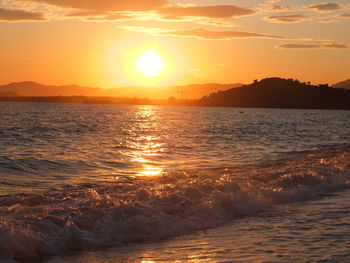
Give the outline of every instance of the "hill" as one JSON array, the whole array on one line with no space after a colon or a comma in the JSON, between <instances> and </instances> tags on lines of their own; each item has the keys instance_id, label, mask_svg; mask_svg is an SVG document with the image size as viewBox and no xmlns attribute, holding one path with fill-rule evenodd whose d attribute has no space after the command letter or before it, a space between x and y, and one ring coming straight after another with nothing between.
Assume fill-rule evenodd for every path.
<instances>
[{"instance_id":1,"label":"hill","mask_svg":"<svg viewBox=\"0 0 350 263\"><path fill-rule=\"evenodd\" d=\"M130 87L120 88L114 89L112 94L110 94L111 96L130 97L141 97L139 96L146 97L152 99L168 99L169 97L173 97L179 99L198 99L213 92L222 90L226 90L244 85L240 83L230 84L225 84L209 83L207 84L194 84L178 86L164 87Z\"/></svg>"},{"instance_id":2,"label":"hill","mask_svg":"<svg viewBox=\"0 0 350 263\"><path fill-rule=\"evenodd\" d=\"M350 79L334 84L333 87L335 88L350 89Z\"/></svg>"},{"instance_id":3,"label":"hill","mask_svg":"<svg viewBox=\"0 0 350 263\"><path fill-rule=\"evenodd\" d=\"M156 101L150 100L146 98L142 99L134 98L127 98L105 97L79 96L47 96L49 97L44 96L32 97L34 96L26 97L22 96L10 97L0 97L0 102L34 102L57 103L68 103L91 104L118 104L141 105L153 105L157 104L161 105L163 101Z\"/></svg>"},{"instance_id":4,"label":"hill","mask_svg":"<svg viewBox=\"0 0 350 263\"><path fill-rule=\"evenodd\" d=\"M104 90L99 88L81 87L83 86L73 85L56 86L54 85L45 85L30 81L26 81L22 82L15 82L0 86L0 92L12 92L16 93L21 96L73 96L77 95L94 96L104 96Z\"/></svg>"},{"instance_id":5,"label":"hill","mask_svg":"<svg viewBox=\"0 0 350 263\"><path fill-rule=\"evenodd\" d=\"M0 85L0 93L9 92L15 93L21 96L33 96L37 97L42 96L46 97L49 96L79 96L122 97L126 98L127 97L132 98L137 97L153 99L167 99L170 97L174 97L180 99L198 99L215 91L225 90L243 85L239 83L233 84L216 84L212 83L208 84L197 84L181 86L165 87L130 87L106 89L86 87L75 85L67 85L61 86L49 85L45 85L30 81L26 81L24 82L17 82L4 85Z\"/></svg>"},{"instance_id":6,"label":"hill","mask_svg":"<svg viewBox=\"0 0 350 263\"><path fill-rule=\"evenodd\" d=\"M221 91L205 96L196 102L197 105L206 106L242 107L267 108L302 108L325 109L350 109L350 90L336 89L328 86L328 84L324 84L316 86L301 82L297 80L277 78L267 78L260 81L254 81L254 83L225 91Z\"/></svg>"}]
</instances>

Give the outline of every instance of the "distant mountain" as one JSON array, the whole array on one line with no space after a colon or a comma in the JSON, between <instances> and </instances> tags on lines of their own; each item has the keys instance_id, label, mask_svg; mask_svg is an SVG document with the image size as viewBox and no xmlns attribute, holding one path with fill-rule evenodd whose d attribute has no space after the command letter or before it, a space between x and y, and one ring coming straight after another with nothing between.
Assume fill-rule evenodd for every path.
<instances>
[{"instance_id":1,"label":"distant mountain","mask_svg":"<svg viewBox=\"0 0 350 263\"><path fill-rule=\"evenodd\" d=\"M112 89L109 91L113 92L109 96L128 97L146 97L152 99L167 99L173 97L179 99L198 99L204 96L217 91L226 90L244 85L240 83L230 84L225 84L209 83L207 84L193 84L180 86L162 87L128 87Z\"/></svg>"},{"instance_id":2,"label":"distant mountain","mask_svg":"<svg viewBox=\"0 0 350 263\"><path fill-rule=\"evenodd\" d=\"M334 84L333 87L335 88L350 89L350 79Z\"/></svg>"},{"instance_id":3,"label":"distant mountain","mask_svg":"<svg viewBox=\"0 0 350 263\"><path fill-rule=\"evenodd\" d=\"M82 87L77 85L53 86L55 85L45 85L30 81L26 81L22 82L16 82L0 86L0 92L14 92L21 96L72 96L76 95L95 96L104 96L104 90L99 88Z\"/></svg>"},{"instance_id":4,"label":"distant mountain","mask_svg":"<svg viewBox=\"0 0 350 263\"><path fill-rule=\"evenodd\" d=\"M137 98L125 98L107 97L77 96L40 96L36 97L32 96L24 97L25 96L9 97L0 97L0 102L34 102L57 103L68 103L91 104L118 104L141 105L164 105L165 101L150 100L146 98L141 99Z\"/></svg>"},{"instance_id":5,"label":"distant mountain","mask_svg":"<svg viewBox=\"0 0 350 263\"><path fill-rule=\"evenodd\" d=\"M197 105L208 106L242 107L269 108L301 108L350 109L350 90L335 89L328 86L328 84L324 84L316 86L301 82L297 80L277 78L266 78L248 85L225 91L216 92L204 97L197 101Z\"/></svg>"},{"instance_id":6,"label":"distant mountain","mask_svg":"<svg viewBox=\"0 0 350 263\"><path fill-rule=\"evenodd\" d=\"M107 89L86 87L75 85L65 85L61 86L49 85L45 85L30 81L26 81L24 82L17 82L4 85L0 85L0 93L7 92L15 93L20 96L78 96L125 97L134 98L134 97L154 99L167 99L170 97L174 97L180 99L198 99L213 92L233 88L243 85L239 83L233 84L197 84L181 86L165 87L130 87Z\"/></svg>"}]
</instances>

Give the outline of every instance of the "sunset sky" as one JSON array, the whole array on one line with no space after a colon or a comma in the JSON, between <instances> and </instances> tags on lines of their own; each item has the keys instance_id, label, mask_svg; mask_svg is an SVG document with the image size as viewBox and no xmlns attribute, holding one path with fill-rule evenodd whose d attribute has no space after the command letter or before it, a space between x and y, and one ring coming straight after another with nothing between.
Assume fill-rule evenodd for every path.
<instances>
[{"instance_id":1,"label":"sunset sky","mask_svg":"<svg viewBox=\"0 0 350 263\"><path fill-rule=\"evenodd\" d=\"M8 0L0 0L0 84L17 81L31 80L46 84L76 84L95 87L108 88L133 85L174 85L194 83L249 83L256 79L275 76L296 78L314 83L334 83L350 78L350 1L324 2L317 0L209 0L184 1L164 0ZM143 76L134 65L139 57L149 51L156 52L164 64L161 74L155 77Z\"/></svg>"}]
</instances>

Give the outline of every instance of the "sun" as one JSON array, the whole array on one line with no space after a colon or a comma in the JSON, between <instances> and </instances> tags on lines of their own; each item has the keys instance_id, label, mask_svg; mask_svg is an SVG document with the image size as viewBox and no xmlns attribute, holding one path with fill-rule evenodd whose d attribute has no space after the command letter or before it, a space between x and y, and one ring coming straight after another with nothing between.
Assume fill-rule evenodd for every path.
<instances>
[{"instance_id":1,"label":"sun","mask_svg":"<svg viewBox=\"0 0 350 263\"><path fill-rule=\"evenodd\" d=\"M138 56L136 60L135 65L138 71L139 71L144 75L149 78L157 77L157 76L161 75L162 71L164 68L164 62L163 60L157 52L153 50L149 50Z\"/></svg>"}]
</instances>

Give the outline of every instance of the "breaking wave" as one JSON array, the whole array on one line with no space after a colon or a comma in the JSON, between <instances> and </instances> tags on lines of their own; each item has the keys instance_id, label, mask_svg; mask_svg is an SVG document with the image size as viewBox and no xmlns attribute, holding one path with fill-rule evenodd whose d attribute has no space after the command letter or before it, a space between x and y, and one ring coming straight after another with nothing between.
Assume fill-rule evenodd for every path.
<instances>
[{"instance_id":1,"label":"breaking wave","mask_svg":"<svg viewBox=\"0 0 350 263\"><path fill-rule=\"evenodd\" d=\"M68 186L62 190L33 193L6 195L0 197L0 261L18 261L33 260L49 256L65 254L76 251L118 246L136 242L147 242L209 228L228 222L238 217L251 216L267 216L288 203L307 201L325 196L333 192L342 190L350 186L350 150L346 147L341 149L305 153L292 158L261 164L205 171L191 170L174 172L154 177L120 177L113 182L81 184L77 186Z\"/></svg>"}]
</instances>

